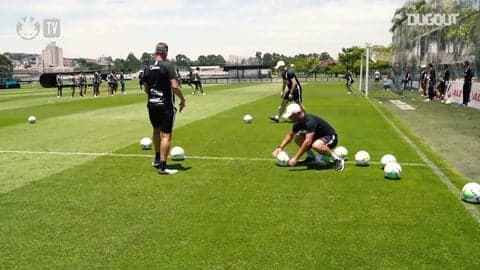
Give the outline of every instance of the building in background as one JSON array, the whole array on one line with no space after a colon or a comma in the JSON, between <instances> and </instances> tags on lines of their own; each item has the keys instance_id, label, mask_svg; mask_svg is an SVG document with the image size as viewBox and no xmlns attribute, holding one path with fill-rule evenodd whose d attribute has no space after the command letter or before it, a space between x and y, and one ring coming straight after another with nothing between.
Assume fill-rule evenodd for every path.
<instances>
[{"instance_id":1,"label":"building in background","mask_svg":"<svg viewBox=\"0 0 480 270\"><path fill-rule=\"evenodd\" d=\"M44 50L42 50L42 65L45 67L62 67L64 66L63 59L63 49L57 46L55 42L50 42Z\"/></svg>"}]
</instances>

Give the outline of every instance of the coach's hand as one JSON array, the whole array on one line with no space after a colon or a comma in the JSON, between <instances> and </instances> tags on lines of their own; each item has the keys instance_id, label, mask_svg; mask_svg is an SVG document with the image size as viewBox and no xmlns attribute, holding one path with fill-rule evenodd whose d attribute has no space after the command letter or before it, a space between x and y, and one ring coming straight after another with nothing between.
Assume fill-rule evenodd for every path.
<instances>
[{"instance_id":1,"label":"coach's hand","mask_svg":"<svg viewBox=\"0 0 480 270\"><path fill-rule=\"evenodd\" d=\"M289 161L289 163L288 161L289 166L295 166L297 164L298 160L294 157L292 157Z\"/></svg>"}]
</instances>

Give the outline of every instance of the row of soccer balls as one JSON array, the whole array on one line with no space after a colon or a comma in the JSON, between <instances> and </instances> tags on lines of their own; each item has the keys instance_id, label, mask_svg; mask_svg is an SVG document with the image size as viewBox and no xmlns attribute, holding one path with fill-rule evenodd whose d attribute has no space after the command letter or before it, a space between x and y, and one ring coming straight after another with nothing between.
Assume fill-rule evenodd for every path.
<instances>
[{"instance_id":1,"label":"row of soccer balls","mask_svg":"<svg viewBox=\"0 0 480 270\"><path fill-rule=\"evenodd\" d=\"M384 174L387 179L400 179L402 171L402 167L400 165L397 161L394 155L390 154L384 154L381 159L381 167L384 171ZM367 151L361 150L356 153L354 157L356 166L368 166L370 161L370 156ZM277 165L282 166L288 166L290 158L287 152L282 151L276 156L276 161ZM317 154L315 158L315 162L321 166L330 164L331 161L329 156ZM348 158L348 151L344 146L339 146L334 149L334 153L345 160L349 159Z\"/></svg>"},{"instance_id":2,"label":"row of soccer balls","mask_svg":"<svg viewBox=\"0 0 480 270\"><path fill-rule=\"evenodd\" d=\"M386 178L389 179L400 179L402 168L397 162L395 156L388 154L382 155L382 157L380 162ZM465 184L462 190L462 200L472 203L480 203L480 185L475 182ZM355 158L355 164L358 166L368 166L370 159L368 152L362 150L356 153ZM183 148L179 146L176 146L171 149L170 154L172 160L185 160L185 152ZM288 166L289 154L282 150L276 157L276 163L280 166ZM151 138L145 137L140 140L140 147L145 150L151 149L152 145L152 141ZM346 148L342 146L334 148L335 153L345 159L347 159L348 152ZM330 164L330 157L320 155L316 155L316 161L321 165L325 165Z\"/></svg>"},{"instance_id":3,"label":"row of soccer balls","mask_svg":"<svg viewBox=\"0 0 480 270\"><path fill-rule=\"evenodd\" d=\"M178 161L186 159L185 158L185 152L183 148L179 146L174 146L176 147L171 148L170 153L171 159L174 160ZM152 143L153 145L152 139L148 137L145 137L140 140L140 145L143 150L150 150L152 147Z\"/></svg>"}]
</instances>

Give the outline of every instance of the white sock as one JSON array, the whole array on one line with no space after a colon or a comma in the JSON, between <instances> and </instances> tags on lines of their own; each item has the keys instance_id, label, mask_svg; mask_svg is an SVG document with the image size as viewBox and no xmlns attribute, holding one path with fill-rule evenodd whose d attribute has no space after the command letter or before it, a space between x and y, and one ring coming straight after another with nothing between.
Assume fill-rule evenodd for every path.
<instances>
[{"instance_id":1,"label":"white sock","mask_svg":"<svg viewBox=\"0 0 480 270\"><path fill-rule=\"evenodd\" d=\"M333 157L334 160L342 159L332 151L332 152L331 156Z\"/></svg>"}]
</instances>

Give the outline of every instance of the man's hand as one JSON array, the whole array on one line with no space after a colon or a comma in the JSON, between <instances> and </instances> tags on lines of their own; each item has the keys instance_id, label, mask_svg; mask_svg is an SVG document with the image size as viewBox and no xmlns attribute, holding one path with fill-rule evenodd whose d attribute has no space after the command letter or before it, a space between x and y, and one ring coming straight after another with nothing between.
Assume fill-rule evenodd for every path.
<instances>
[{"instance_id":1,"label":"man's hand","mask_svg":"<svg viewBox=\"0 0 480 270\"><path fill-rule=\"evenodd\" d=\"M282 150L282 148L278 147L272 152L272 155L275 157L279 156L278 155Z\"/></svg>"},{"instance_id":2,"label":"man's hand","mask_svg":"<svg viewBox=\"0 0 480 270\"><path fill-rule=\"evenodd\" d=\"M179 110L181 113L184 108L186 104L185 105L185 101L183 98L179 104Z\"/></svg>"},{"instance_id":3,"label":"man's hand","mask_svg":"<svg viewBox=\"0 0 480 270\"><path fill-rule=\"evenodd\" d=\"M289 166L295 166L297 164L298 160L297 158L293 157L289 160L289 163L288 161Z\"/></svg>"}]
</instances>

